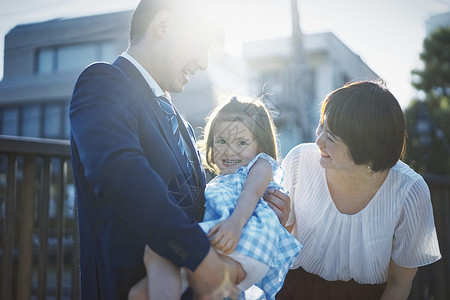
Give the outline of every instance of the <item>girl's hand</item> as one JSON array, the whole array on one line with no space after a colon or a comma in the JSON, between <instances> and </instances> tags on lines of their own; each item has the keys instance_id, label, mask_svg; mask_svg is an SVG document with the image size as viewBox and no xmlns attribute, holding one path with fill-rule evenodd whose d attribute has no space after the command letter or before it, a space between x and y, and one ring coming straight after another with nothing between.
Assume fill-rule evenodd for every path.
<instances>
[{"instance_id":1,"label":"girl's hand","mask_svg":"<svg viewBox=\"0 0 450 300\"><path fill-rule=\"evenodd\" d=\"M242 227L238 224L229 219L224 221L217 224L210 229L208 235L213 246L218 249L222 251L226 255L231 254L236 248L242 232Z\"/></svg>"}]
</instances>

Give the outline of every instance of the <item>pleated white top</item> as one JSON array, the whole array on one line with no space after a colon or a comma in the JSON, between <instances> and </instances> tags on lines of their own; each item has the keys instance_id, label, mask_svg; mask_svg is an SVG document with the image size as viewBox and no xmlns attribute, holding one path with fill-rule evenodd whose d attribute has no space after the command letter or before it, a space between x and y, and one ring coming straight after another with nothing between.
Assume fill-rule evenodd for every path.
<instances>
[{"instance_id":1,"label":"pleated white top","mask_svg":"<svg viewBox=\"0 0 450 300\"><path fill-rule=\"evenodd\" d=\"M374 284L387 282L388 268L391 257L396 264L405 267L417 267L433 263L441 258L436 233L429 189L422 177L401 161L391 168L385 181L374 197L364 209L353 215L342 214L336 207L330 195L325 176L325 170L320 165L318 147L313 143L298 145L290 151L282 163L286 174L285 187L289 191L291 200L291 212L287 225L295 224L292 234L305 246L294 262L292 269L300 267L311 273L316 274L329 281L354 279L356 282Z\"/></svg>"}]
</instances>

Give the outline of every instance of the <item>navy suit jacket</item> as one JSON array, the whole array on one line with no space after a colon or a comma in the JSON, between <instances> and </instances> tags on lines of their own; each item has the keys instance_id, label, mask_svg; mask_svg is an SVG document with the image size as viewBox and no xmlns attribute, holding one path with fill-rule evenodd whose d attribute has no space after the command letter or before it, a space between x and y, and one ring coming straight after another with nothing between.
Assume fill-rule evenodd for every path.
<instances>
[{"instance_id":1,"label":"navy suit jacket","mask_svg":"<svg viewBox=\"0 0 450 300\"><path fill-rule=\"evenodd\" d=\"M189 172L166 119L152 91L138 70L125 58L119 56L113 64L99 63L91 65L84 70L77 81L70 106L72 161L75 180L79 219L81 290L82 299L126 299L130 287L146 275L143 260L144 245L148 244L153 250L178 266L195 270L209 251L210 242L197 223L203 218L205 178L197 148L191 142L192 152L198 155L194 168L200 176L197 181ZM183 136L193 142L192 128L180 126Z\"/></svg>"}]
</instances>

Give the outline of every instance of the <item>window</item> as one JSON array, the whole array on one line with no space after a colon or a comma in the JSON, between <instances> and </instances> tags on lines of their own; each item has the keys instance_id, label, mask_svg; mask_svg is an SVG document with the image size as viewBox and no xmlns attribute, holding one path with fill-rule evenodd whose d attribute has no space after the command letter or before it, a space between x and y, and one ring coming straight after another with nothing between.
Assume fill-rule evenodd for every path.
<instances>
[{"instance_id":1,"label":"window","mask_svg":"<svg viewBox=\"0 0 450 300\"><path fill-rule=\"evenodd\" d=\"M55 52L53 48L48 48L44 49L41 49L39 52L37 64L37 69L39 74L48 74L52 73L54 64L54 54Z\"/></svg>"},{"instance_id":2,"label":"window","mask_svg":"<svg viewBox=\"0 0 450 300\"><path fill-rule=\"evenodd\" d=\"M102 60L108 62L113 62L119 53L117 51L115 46L116 45L111 42L105 42L101 44L100 49L101 51L99 60Z\"/></svg>"},{"instance_id":3,"label":"window","mask_svg":"<svg viewBox=\"0 0 450 300\"><path fill-rule=\"evenodd\" d=\"M52 47L40 48L37 53L36 74L47 74L71 71L78 72L90 64L97 61L105 61L112 62L117 54L114 42L107 42L90 43L67 45L63 45Z\"/></svg>"},{"instance_id":4,"label":"window","mask_svg":"<svg viewBox=\"0 0 450 300\"><path fill-rule=\"evenodd\" d=\"M70 128L69 109L69 104L65 104L64 106L63 104L64 109L63 116L63 138L65 139L69 139L70 135Z\"/></svg>"},{"instance_id":5,"label":"window","mask_svg":"<svg viewBox=\"0 0 450 300\"><path fill-rule=\"evenodd\" d=\"M44 126L44 137L49 138L58 138L60 137L61 127L61 118L62 108L60 104L47 104L44 108L44 120L43 118Z\"/></svg>"},{"instance_id":6,"label":"window","mask_svg":"<svg viewBox=\"0 0 450 300\"><path fill-rule=\"evenodd\" d=\"M18 135L19 131L19 110L16 106L12 108L4 108L2 111L2 118L1 129L2 129L1 133L4 135Z\"/></svg>"},{"instance_id":7,"label":"window","mask_svg":"<svg viewBox=\"0 0 450 300\"><path fill-rule=\"evenodd\" d=\"M55 102L43 102L35 104L21 104L14 106L0 108L0 134L5 135L51 138L60 139L68 139L70 128L68 113L68 105L67 101L61 101Z\"/></svg>"},{"instance_id":8,"label":"window","mask_svg":"<svg viewBox=\"0 0 450 300\"><path fill-rule=\"evenodd\" d=\"M39 105L28 105L23 107L22 130L22 135L24 136L35 137L39 137L40 133L40 109Z\"/></svg>"},{"instance_id":9,"label":"window","mask_svg":"<svg viewBox=\"0 0 450 300\"><path fill-rule=\"evenodd\" d=\"M57 55L57 71L68 71L81 69L93 62L97 60L97 44L83 44L77 45L65 46L58 48Z\"/></svg>"}]
</instances>

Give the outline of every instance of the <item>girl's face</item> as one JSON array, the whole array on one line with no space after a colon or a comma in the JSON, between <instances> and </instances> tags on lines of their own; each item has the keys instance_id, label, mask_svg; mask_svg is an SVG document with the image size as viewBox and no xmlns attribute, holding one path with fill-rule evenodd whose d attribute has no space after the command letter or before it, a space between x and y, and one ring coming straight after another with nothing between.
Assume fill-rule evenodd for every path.
<instances>
[{"instance_id":1,"label":"girl's face","mask_svg":"<svg viewBox=\"0 0 450 300\"><path fill-rule=\"evenodd\" d=\"M224 121L216 124L213 133L214 144L213 149L213 161L219 169L221 174L230 174L235 172L239 168L248 164L259 152L259 145L252 132L240 121Z\"/></svg>"},{"instance_id":2,"label":"girl's face","mask_svg":"<svg viewBox=\"0 0 450 300\"><path fill-rule=\"evenodd\" d=\"M348 146L338 137L333 134L329 129L325 117L323 124L318 126L316 132L317 137L316 144L318 145L321 156L320 161L321 166L326 169L348 170L351 168L355 167L355 164L352 158L351 158Z\"/></svg>"}]
</instances>

